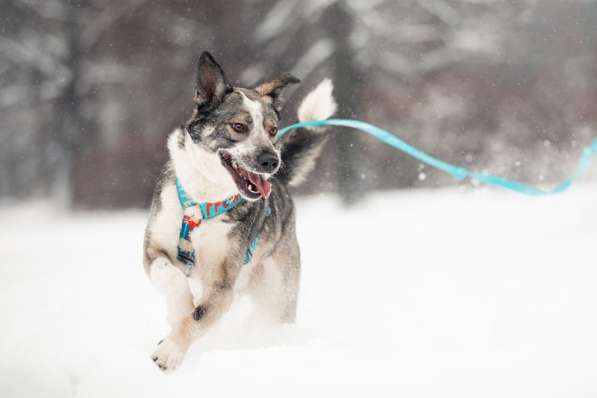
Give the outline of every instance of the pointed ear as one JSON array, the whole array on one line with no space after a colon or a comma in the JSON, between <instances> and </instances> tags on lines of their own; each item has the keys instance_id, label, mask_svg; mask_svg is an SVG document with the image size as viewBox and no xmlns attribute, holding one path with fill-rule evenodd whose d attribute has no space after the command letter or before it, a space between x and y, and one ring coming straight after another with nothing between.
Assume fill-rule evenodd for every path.
<instances>
[{"instance_id":1,"label":"pointed ear","mask_svg":"<svg viewBox=\"0 0 597 398\"><path fill-rule=\"evenodd\" d=\"M194 101L200 109L213 109L221 102L228 89L228 85L223 71L220 66L208 52L203 52L198 60L196 86Z\"/></svg>"},{"instance_id":2,"label":"pointed ear","mask_svg":"<svg viewBox=\"0 0 597 398\"><path fill-rule=\"evenodd\" d=\"M300 83L300 80L291 74L289 73L285 73L279 78L269 82L263 83L254 89L256 92L262 96L268 96L272 98L274 106L276 110L280 111L282 107L283 103L282 99L279 97L282 90L289 85L296 84Z\"/></svg>"}]
</instances>

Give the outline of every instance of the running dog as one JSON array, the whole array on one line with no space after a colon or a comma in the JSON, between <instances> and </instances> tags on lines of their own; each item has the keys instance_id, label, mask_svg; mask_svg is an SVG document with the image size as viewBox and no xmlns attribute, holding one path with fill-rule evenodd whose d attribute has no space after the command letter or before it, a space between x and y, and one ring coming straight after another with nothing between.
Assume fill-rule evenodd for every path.
<instances>
[{"instance_id":1,"label":"running dog","mask_svg":"<svg viewBox=\"0 0 597 398\"><path fill-rule=\"evenodd\" d=\"M295 227L295 210L288 188L302 182L313 168L326 140L323 128L303 129L277 139L278 125L283 102L280 94L284 88L300 81L289 73L253 88L234 87L229 84L222 69L209 53L203 52L198 60L193 113L191 119L170 134L168 141L169 159L155 188L144 243L144 268L153 284L165 294L170 332L158 345L151 358L161 370L172 370L180 365L190 345L210 328L229 309L234 294L242 291L252 295L257 311L281 322L293 322L296 316L299 285L300 259ZM326 79L304 98L298 109L298 121L328 119L336 110L331 81Z\"/></svg>"}]
</instances>

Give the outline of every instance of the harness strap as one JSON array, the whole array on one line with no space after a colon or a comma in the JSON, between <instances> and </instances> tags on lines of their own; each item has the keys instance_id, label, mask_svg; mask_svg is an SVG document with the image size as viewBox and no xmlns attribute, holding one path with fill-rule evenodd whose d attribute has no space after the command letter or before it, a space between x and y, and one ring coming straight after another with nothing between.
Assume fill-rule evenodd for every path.
<instances>
[{"instance_id":1,"label":"harness strap","mask_svg":"<svg viewBox=\"0 0 597 398\"><path fill-rule=\"evenodd\" d=\"M199 227L202 223L225 213L231 210L244 201L240 195L238 194L218 202L210 202L200 203L193 200L183 188L177 176L175 184L179 201L183 210L183 215L179 238L179 242L177 248L177 260L186 265L186 275L189 276L193 268L196 264L196 257L194 247L191 240L191 234L194 229ZM244 264L248 264L252 259L260 234L260 230L249 244L244 259ZM266 207L266 216L270 214L269 207Z\"/></svg>"}]
</instances>

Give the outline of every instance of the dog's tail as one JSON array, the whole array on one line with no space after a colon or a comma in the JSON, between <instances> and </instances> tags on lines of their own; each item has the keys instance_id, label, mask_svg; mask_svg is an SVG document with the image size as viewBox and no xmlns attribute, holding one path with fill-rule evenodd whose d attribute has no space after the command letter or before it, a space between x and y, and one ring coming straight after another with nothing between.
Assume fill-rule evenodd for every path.
<instances>
[{"instance_id":1,"label":"dog's tail","mask_svg":"<svg viewBox=\"0 0 597 398\"><path fill-rule=\"evenodd\" d=\"M326 141L328 136L325 132L326 127L315 127L313 128L302 128L297 131L287 133L282 139L281 150L282 166L276 175L278 179L292 186L296 186L302 183L313 169ZM332 116L336 110L336 103L332 94L333 86L331 80L325 79L312 91L304 98L298 109L298 118L300 122L326 119Z\"/></svg>"}]
</instances>

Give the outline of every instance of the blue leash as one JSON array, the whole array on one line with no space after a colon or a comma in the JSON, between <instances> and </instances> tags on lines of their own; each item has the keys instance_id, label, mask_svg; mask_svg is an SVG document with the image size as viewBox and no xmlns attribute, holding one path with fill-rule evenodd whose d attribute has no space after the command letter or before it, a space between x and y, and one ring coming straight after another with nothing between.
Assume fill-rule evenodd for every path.
<instances>
[{"instance_id":1,"label":"blue leash","mask_svg":"<svg viewBox=\"0 0 597 398\"><path fill-rule=\"evenodd\" d=\"M382 142L407 154L431 166L450 174L456 179L460 181L466 178L473 178L488 185L500 187L523 194L534 196L553 194L565 191L580 177L588 170L591 165L592 158L597 152L597 139L584 149L580 158L575 172L572 177L566 179L552 189L547 191L518 182L473 171L444 162L410 145L401 139L389 132L373 125L358 120L340 119L322 120L301 122L285 127L279 131L277 138L281 138L291 130L303 127L319 127L328 125L354 128L370 135Z\"/></svg>"}]
</instances>

